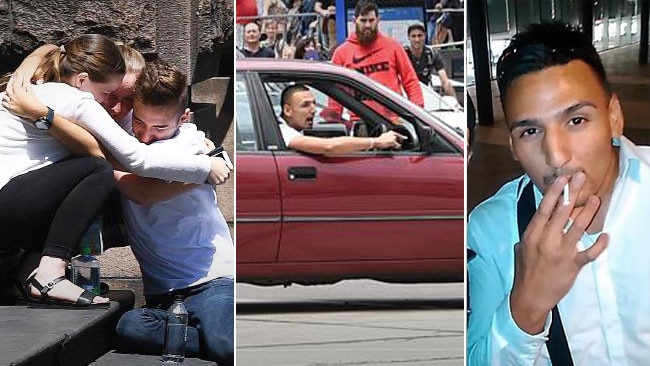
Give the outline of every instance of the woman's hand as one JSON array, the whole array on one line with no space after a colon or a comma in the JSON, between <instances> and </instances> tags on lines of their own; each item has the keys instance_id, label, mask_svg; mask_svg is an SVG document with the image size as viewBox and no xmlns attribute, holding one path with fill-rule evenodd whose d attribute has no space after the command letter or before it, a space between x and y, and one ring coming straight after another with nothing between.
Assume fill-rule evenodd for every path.
<instances>
[{"instance_id":1,"label":"woman's hand","mask_svg":"<svg viewBox=\"0 0 650 366\"><path fill-rule=\"evenodd\" d=\"M14 83L8 87L2 101L3 107L13 114L33 121L39 118L47 115L48 111L47 107L39 101L34 92L31 84L27 83L23 84L18 83Z\"/></svg>"}]
</instances>

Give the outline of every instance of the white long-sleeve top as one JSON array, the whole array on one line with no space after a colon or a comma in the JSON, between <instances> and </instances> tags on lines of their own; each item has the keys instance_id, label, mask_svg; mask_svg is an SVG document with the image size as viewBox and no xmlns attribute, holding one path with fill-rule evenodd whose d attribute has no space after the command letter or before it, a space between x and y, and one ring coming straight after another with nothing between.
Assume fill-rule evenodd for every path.
<instances>
[{"instance_id":1,"label":"white long-sleeve top","mask_svg":"<svg viewBox=\"0 0 650 366\"><path fill-rule=\"evenodd\" d=\"M156 144L148 145L141 143L122 129L94 98L92 94L62 83L47 83L33 86L34 93L41 102L54 110L56 114L75 122L92 133L127 170L141 176L184 182L204 183L210 170L210 160L206 155L195 155L188 153L171 152ZM38 130L31 121L15 116L0 106L0 189L15 176L49 165L62 159L69 155L70 151L60 143L46 130ZM1 98L5 93L0 93Z\"/></svg>"}]
</instances>

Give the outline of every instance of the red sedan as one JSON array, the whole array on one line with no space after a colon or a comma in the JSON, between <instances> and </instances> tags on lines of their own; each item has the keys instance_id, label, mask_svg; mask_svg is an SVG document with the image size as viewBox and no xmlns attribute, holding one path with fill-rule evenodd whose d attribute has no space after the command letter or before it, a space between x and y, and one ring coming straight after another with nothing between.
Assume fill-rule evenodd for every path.
<instances>
[{"instance_id":1,"label":"red sedan","mask_svg":"<svg viewBox=\"0 0 650 366\"><path fill-rule=\"evenodd\" d=\"M368 278L391 282L421 282L462 281L464 272L464 140L458 132L399 95L357 72L326 63L286 60L239 59L237 63L236 88L237 111L236 158L236 239L237 281L257 284L330 283L345 279ZM283 88L294 83L306 85L315 95L319 109L325 110L332 98L346 109L338 121L314 121L315 126L322 122L325 130L347 130L344 126L353 126L351 133L360 136L377 136L389 128L410 137L402 149L386 151L372 150L333 156L318 156L293 151L285 146L278 127L279 96Z\"/></svg>"}]
</instances>

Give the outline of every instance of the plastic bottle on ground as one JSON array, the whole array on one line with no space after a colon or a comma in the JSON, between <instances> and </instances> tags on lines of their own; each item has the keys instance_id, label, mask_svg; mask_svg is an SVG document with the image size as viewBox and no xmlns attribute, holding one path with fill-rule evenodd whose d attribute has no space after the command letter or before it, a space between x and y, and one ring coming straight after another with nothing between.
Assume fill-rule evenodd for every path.
<instances>
[{"instance_id":1,"label":"plastic bottle on ground","mask_svg":"<svg viewBox=\"0 0 650 366\"><path fill-rule=\"evenodd\" d=\"M100 295L100 263L97 258L91 255L91 248L86 246L81 248L81 255L72 258L71 263L71 272L72 282L78 286L97 295Z\"/></svg>"},{"instance_id":2,"label":"plastic bottle on ground","mask_svg":"<svg viewBox=\"0 0 650 366\"><path fill-rule=\"evenodd\" d=\"M167 323L162 357L162 361L168 363L183 363L185 356L188 317L188 313L183 303L184 297L181 295L174 295L174 302L167 312Z\"/></svg>"}]
</instances>

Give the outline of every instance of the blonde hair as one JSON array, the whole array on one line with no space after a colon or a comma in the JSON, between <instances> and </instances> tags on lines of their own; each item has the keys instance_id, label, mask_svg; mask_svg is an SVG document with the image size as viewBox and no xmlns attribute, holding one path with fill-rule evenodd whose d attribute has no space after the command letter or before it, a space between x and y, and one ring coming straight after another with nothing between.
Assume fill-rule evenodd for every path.
<instances>
[{"instance_id":1,"label":"blonde hair","mask_svg":"<svg viewBox=\"0 0 650 366\"><path fill-rule=\"evenodd\" d=\"M75 74L84 72L88 74L90 81L102 83L109 81L112 77L123 75L126 70L124 60L118 48L112 40L105 36L94 34L86 34L73 39L61 47L48 52L34 74L32 81L41 79L45 82L59 82Z\"/></svg>"},{"instance_id":2,"label":"blonde hair","mask_svg":"<svg viewBox=\"0 0 650 366\"><path fill-rule=\"evenodd\" d=\"M9 72L0 76L0 92L4 92L5 91L9 80L13 74L14 73Z\"/></svg>"},{"instance_id":3,"label":"blonde hair","mask_svg":"<svg viewBox=\"0 0 650 366\"><path fill-rule=\"evenodd\" d=\"M135 49L128 45L121 42L117 41L116 44L124 60L126 67L126 73L133 73L139 75L145 67L145 60L141 53Z\"/></svg>"}]
</instances>

